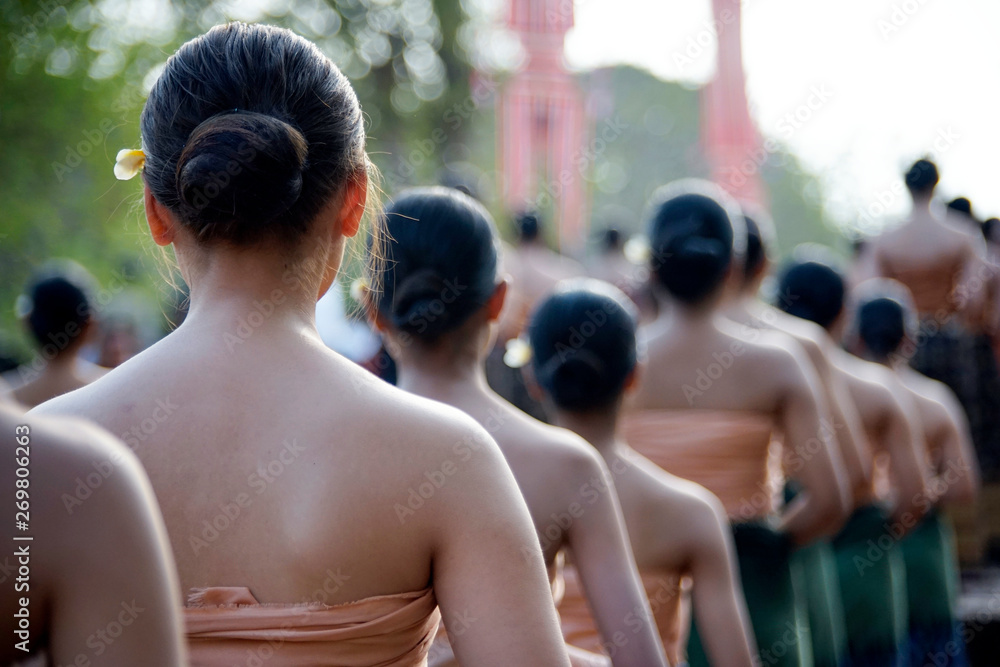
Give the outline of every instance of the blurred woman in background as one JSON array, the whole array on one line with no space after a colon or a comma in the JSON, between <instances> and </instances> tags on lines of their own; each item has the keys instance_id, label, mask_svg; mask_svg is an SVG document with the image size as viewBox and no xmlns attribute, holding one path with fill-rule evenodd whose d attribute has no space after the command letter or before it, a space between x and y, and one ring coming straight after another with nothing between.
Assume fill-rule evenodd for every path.
<instances>
[{"instance_id":1,"label":"blurred woman in background","mask_svg":"<svg viewBox=\"0 0 1000 667\"><path fill-rule=\"evenodd\" d=\"M638 380L636 324L638 314L626 295L605 282L586 280L565 283L535 311L529 327L533 376L543 392L557 423L581 435L600 453L616 478L618 492L636 560L667 654L673 664L685 664L689 609L681 580L693 582L693 602L710 664L720 667L752 665L757 652L735 564L735 552L726 514L719 500L701 486L669 474L629 447L619 434L619 418L625 394ZM567 569L567 592L560 609L565 636L570 643L597 650L601 644L575 571Z\"/></svg>"},{"instance_id":2,"label":"blurred woman in background","mask_svg":"<svg viewBox=\"0 0 1000 667\"><path fill-rule=\"evenodd\" d=\"M919 417L911 412L900 395L907 392L896 376L881 365L863 360L833 346L828 352L833 369L843 380L860 415L872 447L867 465L877 472L865 494L855 500L856 507L843 530L833 539L851 665L896 665L905 656L907 629L905 574L901 553L891 543L878 560L869 560L868 551L885 532L886 526L895 525L895 539L912 529L926 512L929 474ZM835 341L841 339L847 318L844 307L847 286L843 274L815 253L788 263L781 272L778 291L787 298L782 303L790 313L823 327Z\"/></svg>"},{"instance_id":3,"label":"blurred woman in background","mask_svg":"<svg viewBox=\"0 0 1000 667\"><path fill-rule=\"evenodd\" d=\"M733 527L742 582L758 648L774 665L811 665L806 617L791 556L793 548L837 531L848 508L848 491L843 471L823 424L818 383L804 356L770 341L766 335L749 342L721 312L728 283L740 269L746 240L737 205L717 187L700 181L681 181L661 189L654 198L649 216L650 266L659 297L664 303L659 317L640 332L648 354L647 369L629 400L623 433L630 445L672 474L702 484L722 501ZM802 493L782 508L776 496L782 483L770 447L774 436L782 437L787 471L802 485ZM693 640L690 651L693 662L702 648Z\"/></svg>"},{"instance_id":4,"label":"blurred woman in background","mask_svg":"<svg viewBox=\"0 0 1000 667\"><path fill-rule=\"evenodd\" d=\"M905 562L908 606L909 660L912 665L934 664L946 667L966 665L964 634L960 632L956 616L958 573L951 522L939 511L943 504L973 502L979 490L979 469L964 414L953 392L944 384L930 379L909 367L908 360L913 351L916 332L915 310L905 287L893 281L873 280L857 287L851 348L863 357L884 365L894 373L905 390L897 394L918 417L932 474L928 494L917 499L926 508L926 516L898 542ZM893 541L899 537L886 530Z\"/></svg>"},{"instance_id":5,"label":"blurred woman in background","mask_svg":"<svg viewBox=\"0 0 1000 667\"><path fill-rule=\"evenodd\" d=\"M939 176L936 164L923 158L915 162L905 175L905 182L912 198L913 209L902 225L871 240L866 253L862 278L878 276L897 280L909 289L919 323L914 340L917 346L910 363L918 372L948 385L956 395L966 414L975 447L986 481L1000 483L1000 373L986 328L992 307L990 287L995 269L988 261L983 237L979 230L939 211L935 206L934 196Z\"/></svg>"},{"instance_id":6,"label":"blurred woman in background","mask_svg":"<svg viewBox=\"0 0 1000 667\"><path fill-rule=\"evenodd\" d=\"M664 655L636 569L611 475L600 456L574 433L539 422L503 400L486 385L484 362L496 334L496 323L505 301L507 285L499 273L499 239L490 214L473 198L445 187L405 191L388 207L386 228L390 241L386 244L384 270L375 274L372 281L384 290L371 314L397 364L399 388L460 408L487 429L500 445L534 520L537 540L524 548L535 554L540 546L552 581L558 585L563 549L568 551L580 575L612 664L643 666L665 664ZM602 663L593 656L576 655L577 664ZM449 637L456 631L446 618ZM521 583L513 578L508 585L517 586Z\"/></svg>"},{"instance_id":7,"label":"blurred woman in background","mask_svg":"<svg viewBox=\"0 0 1000 667\"><path fill-rule=\"evenodd\" d=\"M96 280L84 267L70 260L55 260L45 264L35 273L19 303L23 320L39 348L33 360L10 375L13 380L15 374L22 381L13 392L13 399L28 407L33 407L49 399L79 388L101 377L108 370L82 359L80 352L97 328L95 304Z\"/></svg>"}]
</instances>

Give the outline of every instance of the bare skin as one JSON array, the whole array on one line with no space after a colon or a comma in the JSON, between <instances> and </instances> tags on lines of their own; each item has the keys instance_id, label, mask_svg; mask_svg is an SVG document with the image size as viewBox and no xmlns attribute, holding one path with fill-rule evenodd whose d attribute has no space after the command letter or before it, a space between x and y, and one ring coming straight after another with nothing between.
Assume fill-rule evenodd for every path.
<instances>
[{"instance_id":1,"label":"bare skin","mask_svg":"<svg viewBox=\"0 0 1000 667\"><path fill-rule=\"evenodd\" d=\"M155 242L172 245L191 292L191 310L180 328L92 385L44 404L38 411L82 415L131 438L160 502L180 574L179 596L198 586L247 586L260 602L290 603L317 600L330 605L433 587L446 623L468 625L454 640L455 652L466 665L569 665L531 521L500 451L484 430L459 412L396 390L329 350L320 339L314 323L315 301L329 288L340 265L346 240L357 232L365 201L366 180L362 171L323 207L302 242L288 250L275 243L253 248L203 247L146 188L146 213ZM440 471L448 480L420 505L412 500L411 492Z\"/></svg>"},{"instance_id":2,"label":"bare skin","mask_svg":"<svg viewBox=\"0 0 1000 667\"><path fill-rule=\"evenodd\" d=\"M905 389L903 400L909 402L911 408L919 417L927 445L927 452L933 476L929 483L929 498L922 500L926 504L936 501L959 504L970 504L975 502L980 486L980 477L978 465L964 413L953 393L946 385L922 375L904 363L898 362L891 367Z\"/></svg>"},{"instance_id":3,"label":"bare skin","mask_svg":"<svg viewBox=\"0 0 1000 667\"><path fill-rule=\"evenodd\" d=\"M629 409L714 409L755 412L773 415L778 429L784 436L786 468L803 486L803 492L782 509L780 529L788 532L797 544L806 544L822 536L832 535L840 528L850 506L848 488L839 455L822 423L822 397L819 383L805 356L763 332L758 341L750 341L742 336L738 325L723 317L717 310L722 293L695 307L674 304L673 312L662 315L640 332L645 341L647 358L646 370L636 391L629 403ZM712 354L730 353L734 359L724 375L697 397L686 393L683 386L692 384L700 371L716 361Z\"/></svg>"},{"instance_id":4,"label":"bare skin","mask_svg":"<svg viewBox=\"0 0 1000 667\"><path fill-rule=\"evenodd\" d=\"M905 400L898 397L906 391L896 376L880 365L863 360L842 350L832 350L831 361L846 383L876 452L888 455L890 475L895 498L892 516L897 520L907 514L919 519L926 510L917 499L927 496L931 473L925 456L926 444L922 438L923 428L919 421L906 407Z\"/></svg>"},{"instance_id":5,"label":"bare skin","mask_svg":"<svg viewBox=\"0 0 1000 667\"><path fill-rule=\"evenodd\" d=\"M536 533L534 549L540 542L546 565L552 569L561 550L568 549L577 568L599 630L615 666L663 665L667 662L635 564L615 490L615 482L600 456L577 435L534 419L510 405L487 386L483 364L494 334L494 325L503 307L507 283L501 283L488 303L459 328L430 345L415 342L403 346L398 335L379 315L375 316L376 325L389 337L390 349L398 365L398 385L405 390L457 407L489 430L503 452L531 514ZM625 642L613 641L615 636L625 636ZM550 596L548 608L554 607Z\"/></svg>"},{"instance_id":6,"label":"bare skin","mask_svg":"<svg viewBox=\"0 0 1000 667\"><path fill-rule=\"evenodd\" d=\"M862 422L843 376L834 369L828 357L837 347L823 329L811 322L792 316L762 302L756 298L757 289L746 291L742 298L734 302L725 312L728 317L741 325L740 333L749 340L756 340L758 330L774 330L781 345L792 346L804 353L816 375L819 385L821 410L833 421L833 436L851 491L852 501L855 507L869 500L872 476L872 452Z\"/></svg>"},{"instance_id":7,"label":"bare skin","mask_svg":"<svg viewBox=\"0 0 1000 667\"><path fill-rule=\"evenodd\" d=\"M708 657L713 665L732 667L752 665L757 652L736 566L735 551L725 510L715 496L699 485L669 474L634 450L619 436L618 427L621 400L608 409L579 413L553 409L558 424L578 433L594 446L616 477L618 494L639 571L679 573L692 578L694 610Z\"/></svg>"},{"instance_id":8,"label":"bare skin","mask_svg":"<svg viewBox=\"0 0 1000 667\"><path fill-rule=\"evenodd\" d=\"M49 664L132 665L138 664L171 667L186 665L176 573L162 519L145 473L132 453L108 433L81 420L57 419L26 415L10 404L0 404L0 427L8 442L4 465L0 470L0 483L12 500L16 482L27 480L27 531L15 530L14 520L4 523L3 538L11 547L4 564L7 571L4 595L0 596L3 633L9 638L0 649L0 659L5 665L29 656L17 648L16 619L22 597L28 599L30 652L46 654ZM16 476L16 467L23 465L30 471L28 477ZM23 564L31 571L25 576L17 570ZM24 557L17 555L24 548L29 553ZM33 540L14 541L27 535Z\"/></svg>"},{"instance_id":9,"label":"bare skin","mask_svg":"<svg viewBox=\"0 0 1000 667\"><path fill-rule=\"evenodd\" d=\"M89 322L82 329L81 333L71 344L45 363L44 368L34 377L29 377L35 374L29 368L25 374L30 374L27 382L17 387L13 392L14 400L27 407L31 408L57 396L73 391L94 381L107 373L106 369L79 358L78 354L93 325Z\"/></svg>"},{"instance_id":10,"label":"bare skin","mask_svg":"<svg viewBox=\"0 0 1000 667\"><path fill-rule=\"evenodd\" d=\"M956 304L969 321L979 321L987 298L987 291L983 287L990 274L983 236L971 232L967 225L957 224L947 216L936 212L932 206L933 192L922 194L914 194L912 211L903 224L878 236L868 243L857 268L857 282L876 277L895 277L886 273L885 266L890 265L899 269L920 270L926 273L928 281L948 285L957 281L955 293ZM927 314L952 312L952 303L935 304ZM957 277L952 271L955 266L959 268Z\"/></svg>"}]
</instances>

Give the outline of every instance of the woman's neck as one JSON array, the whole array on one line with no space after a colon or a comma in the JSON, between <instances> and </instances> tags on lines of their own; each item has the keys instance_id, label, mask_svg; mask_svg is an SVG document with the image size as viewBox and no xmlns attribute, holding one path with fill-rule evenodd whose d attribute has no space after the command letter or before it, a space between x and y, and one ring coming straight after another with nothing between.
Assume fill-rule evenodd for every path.
<instances>
[{"instance_id":1,"label":"woman's neck","mask_svg":"<svg viewBox=\"0 0 1000 667\"><path fill-rule=\"evenodd\" d=\"M482 353L467 342L459 342L458 336L452 335L429 345L412 342L404 348L397 342L390 344L390 354L397 360L397 386L405 391L455 405L457 401L451 399L485 393L488 389Z\"/></svg>"},{"instance_id":2,"label":"woman's neck","mask_svg":"<svg viewBox=\"0 0 1000 667\"><path fill-rule=\"evenodd\" d=\"M703 304L692 306L673 301L666 309L661 306L661 313L651 325L657 332L664 332L669 331L673 336L698 335L703 332L716 329L718 314L713 304Z\"/></svg>"},{"instance_id":3,"label":"woman's neck","mask_svg":"<svg viewBox=\"0 0 1000 667\"><path fill-rule=\"evenodd\" d=\"M306 329L315 330L315 307L318 300L322 273L327 269L326 256L307 256L292 260L277 253L228 249L201 253L194 271L190 271L190 309L181 328L192 329L205 327L238 330L237 336L246 337L248 332L286 330L300 332Z\"/></svg>"},{"instance_id":4,"label":"woman's neck","mask_svg":"<svg viewBox=\"0 0 1000 667\"><path fill-rule=\"evenodd\" d=\"M561 410L555 410L555 419L557 425L568 429L576 433L589 442L605 459L615 456L623 445L618 435L618 417L620 406L616 406L602 410L594 410L586 412L569 412Z\"/></svg>"}]
</instances>

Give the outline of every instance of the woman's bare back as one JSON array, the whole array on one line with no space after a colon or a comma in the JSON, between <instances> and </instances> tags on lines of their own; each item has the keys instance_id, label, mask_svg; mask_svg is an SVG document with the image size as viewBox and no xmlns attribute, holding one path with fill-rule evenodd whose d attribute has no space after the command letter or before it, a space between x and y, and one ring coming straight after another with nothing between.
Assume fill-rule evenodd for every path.
<instances>
[{"instance_id":1,"label":"woman's bare back","mask_svg":"<svg viewBox=\"0 0 1000 667\"><path fill-rule=\"evenodd\" d=\"M318 599L331 605L369 596L425 589L429 582L435 533L427 527L450 510L448 500L468 475L453 474L468 467L485 442L475 428L456 412L397 391L324 348L318 337L303 336L301 346L271 345L271 332L262 329L236 343L222 335L202 336L182 328L148 351L125 364L99 383L47 404L42 410L88 416L129 442L147 470L164 514L185 591L202 586L248 586L260 601L287 602ZM441 474L450 482L438 489ZM434 494L421 486L430 480Z\"/></svg>"}]
</instances>

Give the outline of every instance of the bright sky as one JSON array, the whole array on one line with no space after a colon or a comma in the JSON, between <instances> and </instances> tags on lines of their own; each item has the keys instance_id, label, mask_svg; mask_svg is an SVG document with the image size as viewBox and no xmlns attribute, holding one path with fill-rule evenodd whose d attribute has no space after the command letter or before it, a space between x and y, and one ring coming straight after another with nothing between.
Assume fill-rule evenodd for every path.
<instances>
[{"instance_id":1,"label":"bright sky","mask_svg":"<svg viewBox=\"0 0 1000 667\"><path fill-rule=\"evenodd\" d=\"M743 54L752 114L763 134L782 141L822 180L829 213L837 223L849 224L865 211L874 225L905 214L909 199L901 192L901 172L912 160L928 152L936 159L942 172L941 197L969 196L979 219L1000 215L1000 41L1000 3L995 0L839 0L833 3L796 0L743 0ZM567 57L571 67L585 68L625 62L645 67L664 79L699 84L711 78L715 67L715 37L709 0L575 0L576 26L567 38ZM791 123L782 119L798 109L806 121ZM805 114L799 107L811 101L816 109ZM826 102L810 95L822 89Z\"/></svg>"}]
</instances>

